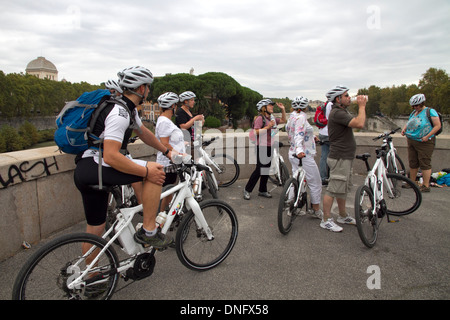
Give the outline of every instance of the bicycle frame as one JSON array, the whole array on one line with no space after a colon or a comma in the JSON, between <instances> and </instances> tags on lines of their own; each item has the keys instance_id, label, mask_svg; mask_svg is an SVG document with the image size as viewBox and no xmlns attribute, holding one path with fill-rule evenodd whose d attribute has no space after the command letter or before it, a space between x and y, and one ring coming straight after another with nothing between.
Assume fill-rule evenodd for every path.
<instances>
[{"instance_id":1,"label":"bicycle frame","mask_svg":"<svg viewBox=\"0 0 450 320\"><path fill-rule=\"evenodd\" d=\"M203 148L200 148L198 149L201 154L201 155L198 160L198 163L203 165L210 166L210 165L215 167L218 172L222 172L217 164ZM218 190L218 185L217 180L212 170L210 168L211 175L214 183L214 187Z\"/></svg>"},{"instance_id":2,"label":"bicycle frame","mask_svg":"<svg viewBox=\"0 0 450 320\"><path fill-rule=\"evenodd\" d=\"M379 152L377 149L377 159L372 169L368 173L366 178L364 184L368 186L373 192L374 206L372 214L376 214L377 210L380 209L380 202L384 199L384 195L383 186L386 185L386 190L389 195L393 195L393 187L391 181L387 177L387 172L386 168L382 159L382 154L384 151ZM366 158L366 165L368 166Z\"/></svg>"},{"instance_id":3,"label":"bicycle frame","mask_svg":"<svg viewBox=\"0 0 450 320\"><path fill-rule=\"evenodd\" d=\"M110 271L110 273L121 273L134 266L134 258L138 255L154 249L147 250L141 245L135 242L133 238L134 230L132 223L135 214L143 209L142 204L135 207L129 208L121 208L117 216L116 221L111 227L103 236L104 239L115 230L115 234L82 273L74 274L68 279L72 281L66 285L70 289L80 288L85 283L91 283L103 279L106 275L95 276L87 281L83 280L86 275L90 272L95 271L97 262L104 253L114 242L117 238L124 246L124 250L130 257L123 262L118 268ZM175 215L179 213L186 203L187 208L192 210L195 215L195 223L204 230L209 241L215 239L209 227L198 203L193 197L190 187L190 174L184 173L184 180L174 187L162 193L160 199L162 199L174 193L178 192L177 196L172 202L166 221L161 231L164 235L168 231L174 219ZM95 250L95 247L91 247L71 268L71 270L80 270L79 264Z\"/></svg>"},{"instance_id":4,"label":"bicycle frame","mask_svg":"<svg viewBox=\"0 0 450 320\"><path fill-rule=\"evenodd\" d=\"M398 167L397 168L396 155L396 149L394 146L392 137L390 135L395 133L401 129L399 128L395 129L390 132L383 133L373 140L377 140L381 138L383 138L383 142L381 147L383 151L387 149L386 158L386 168L387 170L392 163L393 166L393 172L397 173L401 173Z\"/></svg>"},{"instance_id":5,"label":"bicycle frame","mask_svg":"<svg viewBox=\"0 0 450 320\"><path fill-rule=\"evenodd\" d=\"M301 199L301 195L302 195L306 188L305 183L301 183L305 181L306 177L306 173L302 166L301 166L294 172L293 177L298 180L297 181L299 186L296 197L296 200L294 204L294 207L298 207L298 203ZM301 189L300 187L301 185Z\"/></svg>"},{"instance_id":6,"label":"bicycle frame","mask_svg":"<svg viewBox=\"0 0 450 320\"><path fill-rule=\"evenodd\" d=\"M282 181L281 180L281 171L279 166L279 162L281 161L284 162L284 160L281 154L279 153L278 148L274 147L272 151L273 155L272 156L271 170L273 167L274 171L273 174Z\"/></svg>"}]
</instances>

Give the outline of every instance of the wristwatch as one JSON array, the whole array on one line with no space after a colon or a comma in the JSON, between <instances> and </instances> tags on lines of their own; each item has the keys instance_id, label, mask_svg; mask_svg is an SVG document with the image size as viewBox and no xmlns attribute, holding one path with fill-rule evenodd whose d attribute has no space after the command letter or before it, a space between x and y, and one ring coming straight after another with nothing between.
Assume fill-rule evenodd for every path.
<instances>
[{"instance_id":1,"label":"wristwatch","mask_svg":"<svg viewBox=\"0 0 450 320\"><path fill-rule=\"evenodd\" d=\"M170 151L168 147L167 150L163 153L164 157L165 155L166 157L169 152Z\"/></svg>"}]
</instances>

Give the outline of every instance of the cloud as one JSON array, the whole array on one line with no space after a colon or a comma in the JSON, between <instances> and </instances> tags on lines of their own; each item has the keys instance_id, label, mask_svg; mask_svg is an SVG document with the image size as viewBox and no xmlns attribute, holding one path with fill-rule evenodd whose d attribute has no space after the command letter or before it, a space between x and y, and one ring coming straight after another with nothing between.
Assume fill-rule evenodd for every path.
<instances>
[{"instance_id":1,"label":"cloud","mask_svg":"<svg viewBox=\"0 0 450 320\"><path fill-rule=\"evenodd\" d=\"M7 11L0 12L0 69L6 72L23 72L28 62L42 54L56 65L62 77L73 82L99 83L115 77L118 70L133 65L145 65L155 74L188 72L193 66L196 75L211 71L225 72L242 84L268 97L294 97L301 94L313 99L323 99L325 91L337 84L344 84L356 90L373 84L383 86L417 83L423 73L431 66L449 70L448 54L450 47L448 14L450 9L449 1L435 0L410 2L405 0L391 1L304 1L286 0L282 1L190 0L148 1L138 0L125 3L121 1L53 1L45 0L38 2L25 0L12 3Z\"/></svg>"}]
</instances>

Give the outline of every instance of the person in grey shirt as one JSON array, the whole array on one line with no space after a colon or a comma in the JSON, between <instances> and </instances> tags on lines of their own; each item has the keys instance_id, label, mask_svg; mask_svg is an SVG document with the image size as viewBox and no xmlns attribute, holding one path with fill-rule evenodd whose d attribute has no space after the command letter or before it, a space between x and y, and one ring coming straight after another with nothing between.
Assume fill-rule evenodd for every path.
<instances>
[{"instance_id":1,"label":"person in grey shirt","mask_svg":"<svg viewBox=\"0 0 450 320\"><path fill-rule=\"evenodd\" d=\"M330 145L330 150L328 156L327 163L330 169L330 174L328 186L325 192L323 200L323 218L320 226L325 229L335 232L341 232L343 229L335 223L331 215L331 210L335 197L337 202L339 210L339 216L336 222L344 224L355 224L355 219L349 216L346 212L346 199L349 186L351 170L356 151L356 142L353 133L353 128L363 128L365 123L366 117L365 107L367 100L365 96L358 96L357 101L359 110L358 114L355 118L346 110L352 101L348 93L349 89L342 86L337 86L327 93L333 105L328 121L328 129Z\"/></svg>"}]
</instances>

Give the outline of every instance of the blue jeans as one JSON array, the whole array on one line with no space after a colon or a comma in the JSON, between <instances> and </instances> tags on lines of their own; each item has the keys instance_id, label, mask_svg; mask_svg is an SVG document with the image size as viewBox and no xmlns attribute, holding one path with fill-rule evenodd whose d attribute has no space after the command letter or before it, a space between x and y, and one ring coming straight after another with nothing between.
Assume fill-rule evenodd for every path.
<instances>
[{"instance_id":1,"label":"blue jeans","mask_svg":"<svg viewBox=\"0 0 450 320\"><path fill-rule=\"evenodd\" d=\"M328 136L319 135L319 139L322 141L321 150L321 154L319 166L320 175L322 180L323 181L329 178L329 169L327 163L327 159L329 152L330 145L329 143Z\"/></svg>"}]
</instances>

